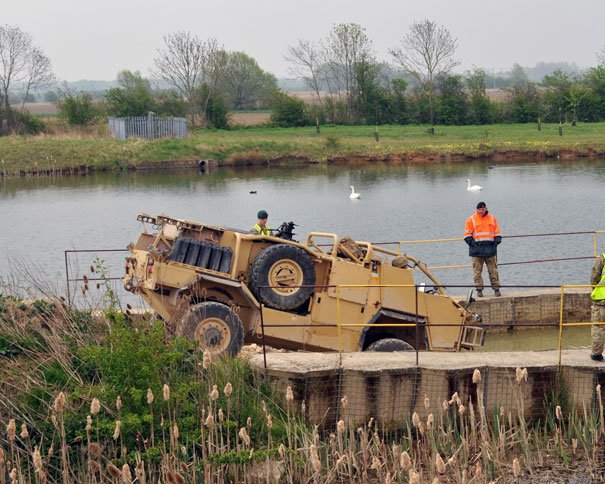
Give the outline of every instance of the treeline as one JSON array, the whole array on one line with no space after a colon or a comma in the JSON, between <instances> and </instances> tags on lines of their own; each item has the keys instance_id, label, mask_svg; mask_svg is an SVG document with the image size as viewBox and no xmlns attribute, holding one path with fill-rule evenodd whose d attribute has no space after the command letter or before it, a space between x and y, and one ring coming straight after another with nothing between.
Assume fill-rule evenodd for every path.
<instances>
[{"instance_id":1,"label":"treeline","mask_svg":"<svg viewBox=\"0 0 605 484\"><path fill-rule=\"evenodd\" d=\"M275 76L261 69L255 59L242 52L229 52L214 38L203 40L189 32L176 32L165 36L163 45L157 52L149 79L138 72L126 70L118 74L117 87L112 88L96 99L89 93L64 89L59 91L57 102L62 117L71 125L87 125L104 116L142 116L152 112L158 115L186 116L193 127L228 128L228 113L233 110L270 108L272 124L285 127L315 124L430 124L456 125L501 123L605 121L605 51L598 56L598 64L581 74L557 70L537 82L531 80L521 66L514 65L506 88L500 90L498 99L488 97L486 91L488 74L480 68L460 75L454 71L460 63L456 56L457 40L445 27L428 20L411 24L398 44L389 49L389 61L379 60L363 27L353 23L335 25L324 39L302 40L287 49L285 57L293 77L304 80L313 97L311 102L280 91ZM31 92L55 82L49 59L34 45L30 36L16 27L0 27L0 134L34 132L43 128L42 122L24 112L24 104ZM20 90L21 107L16 107L11 100L16 88ZM10 64L18 69L6 69Z\"/></svg>"}]
</instances>

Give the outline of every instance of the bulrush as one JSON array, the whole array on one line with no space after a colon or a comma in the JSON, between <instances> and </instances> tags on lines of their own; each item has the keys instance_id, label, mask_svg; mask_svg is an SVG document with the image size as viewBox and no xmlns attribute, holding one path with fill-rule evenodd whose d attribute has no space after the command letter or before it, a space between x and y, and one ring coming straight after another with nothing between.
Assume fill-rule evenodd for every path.
<instances>
[{"instance_id":1,"label":"bulrush","mask_svg":"<svg viewBox=\"0 0 605 484\"><path fill-rule=\"evenodd\" d=\"M286 401L290 402L294 400L293 392L291 386L288 386L286 390Z\"/></svg>"},{"instance_id":2,"label":"bulrush","mask_svg":"<svg viewBox=\"0 0 605 484\"><path fill-rule=\"evenodd\" d=\"M513 461L513 474L516 480L518 478L520 474L520 465L519 460L518 458L514 458Z\"/></svg>"},{"instance_id":3,"label":"bulrush","mask_svg":"<svg viewBox=\"0 0 605 484\"><path fill-rule=\"evenodd\" d=\"M154 395L152 390L150 389L152 388L148 388L147 391L147 404L150 405L153 403L154 399Z\"/></svg>"},{"instance_id":4,"label":"bulrush","mask_svg":"<svg viewBox=\"0 0 605 484\"><path fill-rule=\"evenodd\" d=\"M558 405L557 405L555 410L555 414L558 421L561 421L562 419L562 411L560 406Z\"/></svg>"},{"instance_id":5,"label":"bulrush","mask_svg":"<svg viewBox=\"0 0 605 484\"><path fill-rule=\"evenodd\" d=\"M228 382L225 386L223 391L225 396L228 398L231 396L232 392L232 384Z\"/></svg>"},{"instance_id":6,"label":"bulrush","mask_svg":"<svg viewBox=\"0 0 605 484\"><path fill-rule=\"evenodd\" d=\"M408 474L409 478L409 483L412 484L420 484L420 477L418 473L415 470L411 469L410 469Z\"/></svg>"},{"instance_id":7,"label":"bulrush","mask_svg":"<svg viewBox=\"0 0 605 484\"><path fill-rule=\"evenodd\" d=\"M107 469L110 475L116 480L121 478L122 474L119 468L117 468L114 464L110 462L107 466Z\"/></svg>"},{"instance_id":8,"label":"bulrush","mask_svg":"<svg viewBox=\"0 0 605 484\"><path fill-rule=\"evenodd\" d=\"M20 437L23 439L27 439L29 437L29 433L27 427L27 426L24 422L21 427Z\"/></svg>"},{"instance_id":9,"label":"bulrush","mask_svg":"<svg viewBox=\"0 0 605 484\"><path fill-rule=\"evenodd\" d=\"M54 401L53 407L56 413L59 415L63 414L65 407L65 402L66 400L64 392L60 392L57 396Z\"/></svg>"},{"instance_id":10,"label":"bulrush","mask_svg":"<svg viewBox=\"0 0 605 484\"><path fill-rule=\"evenodd\" d=\"M252 421L251 417L248 417L247 419L246 426L249 430L252 426Z\"/></svg>"},{"instance_id":11,"label":"bulrush","mask_svg":"<svg viewBox=\"0 0 605 484\"><path fill-rule=\"evenodd\" d=\"M430 406L430 399L425 394L424 402L424 406L426 410L429 410Z\"/></svg>"},{"instance_id":12,"label":"bulrush","mask_svg":"<svg viewBox=\"0 0 605 484\"><path fill-rule=\"evenodd\" d=\"M341 405L343 409L346 409L348 405L348 398L346 395L341 398Z\"/></svg>"},{"instance_id":13,"label":"bulrush","mask_svg":"<svg viewBox=\"0 0 605 484\"><path fill-rule=\"evenodd\" d=\"M272 417L271 414L267 414L267 427L270 431L273 427Z\"/></svg>"},{"instance_id":14,"label":"bulrush","mask_svg":"<svg viewBox=\"0 0 605 484\"><path fill-rule=\"evenodd\" d=\"M208 351L204 351L202 361L202 365L204 369L208 369L211 365L212 361L211 353Z\"/></svg>"},{"instance_id":15,"label":"bulrush","mask_svg":"<svg viewBox=\"0 0 605 484\"><path fill-rule=\"evenodd\" d=\"M410 470L412 466L411 459L407 451L403 451L400 456L400 467L405 470Z\"/></svg>"},{"instance_id":16,"label":"bulrush","mask_svg":"<svg viewBox=\"0 0 605 484\"><path fill-rule=\"evenodd\" d=\"M473 375L472 380L473 384L478 384L481 380L481 373L479 369L475 369L473 373Z\"/></svg>"},{"instance_id":17,"label":"bulrush","mask_svg":"<svg viewBox=\"0 0 605 484\"><path fill-rule=\"evenodd\" d=\"M380 470L382 466L382 464L380 460L377 456L372 456L372 462L370 468L374 470Z\"/></svg>"},{"instance_id":18,"label":"bulrush","mask_svg":"<svg viewBox=\"0 0 605 484\"><path fill-rule=\"evenodd\" d=\"M211 392L210 393L210 399L213 401L217 400L219 397L219 393L217 387L217 385L213 385L213 388Z\"/></svg>"},{"instance_id":19,"label":"bulrush","mask_svg":"<svg viewBox=\"0 0 605 484\"><path fill-rule=\"evenodd\" d=\"M281 443L278 451L281 459L285 459L286 453L286 449L284 444L282 443Z\"/></svg>"},{"instance_id":20,"label":"bulrush","mask_svg":"<svg viewBox=\"0 0 605 484\"><path fill-rule=\"evenodd\" d=\"M436 471L440 474L444 474L446 470L445 462L441 456L442 455L437 454L436 459L435 466L436 464Z\"/></svg>"},{"instance_id":21,"label":"bulrush","mask_svg":"<svg viewBox=\"0 0 605 484\"><path fill-rule=\"evenodd\" d=\"M475 468L475 474L474 478L477 480L481 480L483 476L482 468L481 465L480 461L477 461Z\"/></svg>"},{"instance_id":22,"label":"bulrush","mask_svg":"<svg viewBox=\"0 0 605 484\"><path fill-rule=\"evenodd\" d=\"M453 403L460 405L461 401L459 397L458 392L455 392L452 396L449 402L448 401L449 405L455 404Z\"/></svg>"},{"instance_id":23,"label":"bulrush","mask_svg":"<svg viewBox=\"0 0 605 484\"><path fill-rule=\"evenodd\" d=\"M88 415L86 421L86 432L90 432L92 429L92 419L91 415Z\"/></svg>"},{"instance_id":24,"label":"bulrush","mask_svg":"<svg viewBox=\"0 0 605 484\"><path fill-rule=\"evenodd\" d=\"M345 429L345 424L343 420L342 419L337 422L337 430L338 434L340 434L344 433Z\"/></svg>"},{"instance_id":25,"label":"bulrush","mask_svg":"<svg viewBox=\"0 0 605 484\"><path fill-rule=\"evenodd\" d=\"M177 440L179 437L179 428L176 422L175 422L172 429L173 435L175 440Z\"/></svg>"},{"instance_id":26,"label":"bulrush","mask_svg":"<svg viewBox=\"0 0 605 484\"><path fill-rule=\"evenodd\" d=\"M310 457L313 468L316 473L319 473L321 470L321 461L320 461L318 453L317 448L314 444L311 444L310 449Z\"/></svg>"},{"instance_id":27,"label":"bulrush","mask_svg":"<svg viewBox=\"0 0 605 484\"><path fill-rule=\"evenodd\" d=\"M91 403L90 412L93 416L95 416L99 413L100 409L100 403L98 399L94 397Z\"/></svg>"},{"instance_id":28,"label":"bulrush","mask_svg":"<svg viewBox=\"0 0 605 484\"><path fill-rule=\"evenodd\" d=\"M240 438L243 442L245 447L248 447L250 444L250 438L247 432L245 427L241 427L239 431L239 436Z\"/></svg>"},{"instance_id":29,"label":"bulrush","mask_svg":"<svg viewBox=\"0 0 605 484\"><path fill-rule=\"evenodd\" d=\"M429 414L427 418L427 427L428 429L432 429L434 424L434 418L433 414Z\"/></svg>"},{"instance_id":30,"label":"bulrush","mask_svg":"<svg viewBox=\"0 0 605 484\"><path fill-rule=\"evenodd\" d=\"M120 396L117 396L116 401L116 409L119 411L117 412L121 411L122 405L122 401Z\"/></svg>"},{"instance_id":31,"label":"bulrush","mask_svg":"<svg viewBox=\"0 0 605 484\"><path fill-rule=\"evenodd\" d=\"M34 467L36 473L41 474L43 471L43 465L41 455L38 446L35 446L32 456Z\"/></svg>"},{"instance_id":32,"label":"bulrush","mask_svg":"<svg viewBox=\"0 0 605 484\"><path fill-rule=\"evenodd\" d=\"M412 422L414 427L418 427L418 426L420 423L420 419L418 414L416 413L418 412L414 412L412 418Z\"/></svg>"},{"instance_id":33,"label":"bulrush","mask_svg":"<svg viewBox=\"0 0 605 484\"><path fill-rule=\"evenodd\" d=\"M458 411L460 415L462 415L465 413L465 409L466 410L464 405L460 405Z\"/></svg>"},{"instance_id":34,"label":"bulrush","mask_svg":"<svg viewBox=\"0 0 605 484\"><path fill-rule=\"evenodd\" d=\"M443 411L445 411L447 412L449 408L449 405L447 400L444 400L442 403L442 407Z\"/></svg>"},{"instance_id":35,"label":"bulrush","mask_svg":"<svg viewBox=\"0 0 605 484\"><path fill-rule=\"evenodd\" d=\"M165 401L168 401L170 398L170 387L166 384L164 384L163 389L163 397Z\"/></svg>"},{"instance_id":36,"label":"bulrush","mask_svg":"<svg viewBox=\"0 0 605 484\"><path fill-rule=\"evenodd\" d=\"M95 442L93 442L88 445L88 450L90 458L92 458L96 459L102 456L102 449L100 445Z\"/></svg>"},{"instance_id":37,"label":"bulrush","mask_svg":"<svg viewBox=\"0 0 605 484\"><path fill-rule=\"evenodd\" d=\"M219 422L223 422L224 420L224 414L222 408L219 408L218 412L218 416Z\"/></svg>"},{"instance_id":38,"label":"bulrush","mask_svg":"<svg viewBox=\"0 0 605 484\"><path fill-rule=\"evenodd\" d=\"M121 421L119 420L118 419L115 423L113 438L115 440L116 440L120 437L121 425Z\"/></svg>"},{"instance_id":39,"label":"bulrush","mask_svg":"<svg viewBox=\"0 0 605 484\"><path fill-rule=\"evenodd\" d=\"M10 419L10 420L7 426L7 432L10 443L14 442L16 435L16 424L15 419Z\"/></svg>"},{"instance_id":40,"label":"bulrush","mask_svg":"<svg viewBox=\"0 0 605 484\"><path fill-rule=\"evenodd\" d=\"M131 484L132 482L132 476L130 468L128 464L129 463L125 463L122 468L122 472L121 475L122 479L125 484Z\"/></svg>"}]
</instances>

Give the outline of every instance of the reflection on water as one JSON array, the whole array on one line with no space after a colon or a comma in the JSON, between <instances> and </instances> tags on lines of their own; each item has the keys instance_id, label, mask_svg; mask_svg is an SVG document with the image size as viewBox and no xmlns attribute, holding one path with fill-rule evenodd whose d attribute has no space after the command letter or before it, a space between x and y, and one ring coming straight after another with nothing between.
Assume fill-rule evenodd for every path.
<instances>
[{"instance_id":1,"label":"reflection on water","mask_svg":"<svg viewBox=\"0 0 605 484\"><path fill-rule=\"evenodd\" d=\"M547 329L523 330L517 330L505 333L489 334L486 336L485 345L477 351L527 351L550 350L558 349L559 345L559 328L545 328ZM591 340L589 327L569 327L563 329L562 340L562 345L563 349L570 349L587 348L587 357Z\"/></svg>"},{"instance_id":2,"label":"reflection on water","mask_svg":"<svg viewBox=\"0 0 605 484\"><path fill-rule=\"evenodd\" d=\"M255 214L260 208L268 210L270 226L276 227L283 221L296 221L300 239L309 231L335 232L362 240L391 241L461 237L465 219L472 213L477 202L483 199L498 218L504 235L584 231L604 228L595 213L595 200L601 200L605 178L603 161L580 161L500 165L491 166L481 162L462 164L435 164L424 166L389 165L384 163L349 166L318 165L217 169L201 174L196 171L120 173L99 173L88 176L77 176L3 179L0 186L3 227L0 240L4 253L0 263L0 269L5 275L11 261L18 259L37 266L53 282L64 277L63 249L124 247L137 236L140 228L135 219L138 213L163 214L219 225L247 228L255 224ZM505 239L499 249L499 262L591 256L593 252L592 235ZM591 260L539 264L502 265L500 273L503 284L542 284L585 283L589 276ZM432 265L469 263L467 248L463 242L442 244L405 246L404 250ZM471 269L438 270L436 274L446 285L472 283ZM472 193L466 191L466 177L485 188L482 192ZM349 185L354 185L361 196L361 200L349 200ZM120 274L123 256L118 255L109 262Z\"/></svg>"}]
</instances>

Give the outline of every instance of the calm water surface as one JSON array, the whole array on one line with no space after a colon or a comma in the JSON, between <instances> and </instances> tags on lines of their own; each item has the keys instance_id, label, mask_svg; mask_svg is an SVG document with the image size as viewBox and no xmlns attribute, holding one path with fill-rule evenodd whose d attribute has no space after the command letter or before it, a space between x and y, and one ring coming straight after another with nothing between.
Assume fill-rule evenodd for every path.
<instances>
[{"instance_id":1,"label":"calm water surface","mask_svg":"<svg viewBox=\"0 0 605 484\"><path fill-rule=\"evenodd\" d=\"M0 182L0 204L4 229L0 235L2 254L0 268L4 280L25 264L42 278L63 287L65 275L63 250L71 249L123 248L139 234L140 226L135 220L138 213L163 214L214 224L247 229L255 223L256 212L262 208L270 212L269 225L276 227L283 221L295 221L302 240L308 231L334 232L361 240L392 241L461 237L466 218L473 213L477 202L483 199L498 218L504 235L549 233L605 229L600 209L605 185L605 161L577 162L532 163L490 166L486 163L422 166L387 165L339 166L314 165L299 167L219 169L203 174L193 171L113 174L99 174L83 177L5 179ZM593 252L593 235L504 239L499 251L499 263L542 259L591 256ZM529 285L586 283L593 263L589 260L535 264L502 265L500 273L503 285ZM463 242L406 246L404 250L431 265L468 263L467 248ZM447 285L472 283L470 268L434 272ZM123 255L102 255L113 275L121 275ZM479 193L466 192L466 177L485 188ZM362 194L360 200L349 200L349 184ZM91 257L79 256L79 264L87 268ZM461 289L451 287L450 292L463 293ZM599 240L599 252L604 249L603 240Z\"/></svg>"}]
</instances>

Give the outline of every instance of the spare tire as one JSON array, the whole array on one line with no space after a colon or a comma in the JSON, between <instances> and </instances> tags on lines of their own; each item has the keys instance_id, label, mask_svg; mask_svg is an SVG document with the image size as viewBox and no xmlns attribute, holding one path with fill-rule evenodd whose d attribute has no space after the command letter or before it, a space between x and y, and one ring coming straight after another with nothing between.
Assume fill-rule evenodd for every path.
<instances>
[{"instance_id":1,"label":"spare tire","mask_svg":"<svg viewBox=\"0 0 605 484\"><path fill-rule=\"evenodd\" d=\"M293 310L304 304L312 294L316 279L314 264L308 253L298 247L286 244L276 244L262 250L250 266L248 283L252 292L260 302L275 309L284 310Z\"/></svg>"},{"instance_id":2,"label":"spare tire","mask_svg":"<svg viewBox=\"0 0 605 484\"><path fill-rule=\"evenodd\" d=\"M241 349L244 341L244 331L242 322L238 315L227 306L217 302L204 302L192 306L182 320L178 334L198 343L201 350L208 351L216 355L227 355L236 356Z\"/></svg>"},{"instance_id":3,"label":"spare tire","mask_svg":"<svg viewBox=\"0 0 605 484\"><path fill-rule=\"evenodd\" d=\"M383 338L369 345L366 349L366 351L381 352L387 352L410 351L414 351L414 348L408 343L402 340L394 338Z\"/></svg>"}]
</instances>

